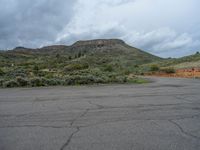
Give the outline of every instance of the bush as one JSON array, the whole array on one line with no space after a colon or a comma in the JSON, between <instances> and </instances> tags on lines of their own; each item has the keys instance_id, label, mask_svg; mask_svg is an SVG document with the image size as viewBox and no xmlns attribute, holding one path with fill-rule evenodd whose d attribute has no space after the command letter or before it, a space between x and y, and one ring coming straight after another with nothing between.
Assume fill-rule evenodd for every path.
<instances>
[{"instance_id":1,"label":"bush","mask_svg":"<svg viewBox=\"0 0 200 150\"><path fill-rule=\"evenodd\" d=\"M50 79L54 78L54 75L51 73L46 72L45 76L44 77L48 79Z\"/></svg>"},{"instance_id":2,"label":"bush","mask_svg":"<svg viewBox=\"0 0 200 150\"><path fill-rule=\"evenodd\" d=\"M23 87L24 86L28 86L29 84L28 80L25 79L21 77L17 77L16 80L18 84L18 85Z\"/></svg>"},{"instance_id":3,"label":"bush","mask_svg":"<svg viewBox=\"0 0 200 150\"><path fill-rule=\"evenodd\" d=\"M0 68L0 76L3 76L5 74L3 70Z\"/></svg>"},{"instance_id":4,"label":"bush","mask_svg":"<svg viewBox=\"0 0 200 150\"><path fill-rule=\"evenodd\" d=\"M172 74L176 72L174 68L163 68L161 71L168 74Z\"/></svg>"},{"instance_id":5,"label":"bush","mask_svg":"<svg viewBox=\"0 0 200 150\"><path fill-rule=\"evenodd\" d=\"M75 76L70 76L66 77L65 82L66 85L84 85L98 83L105 83L104 79L102 78L91 75L77 75Z\"/></svg>"},{"instance_id":6,"label":"bush","mask_svg":"<svg viewBox=\"0 0 200 150\"><path fill-rule=\"evenodd\" d=\"M126 76L117 76L116 78L116 82L119 83L126 83L128 81Z\"/></svg>"},{"instance_id":7,"label":"bush","mask_svg":"<svg viewBox=\"0 0 200 150\"><path fill-rule=\"evenodd\" d=\"M17 70L13 70L5 74L11 78L14 78L19 77L19 76L24 78L28 76L28 72L26 70L22 69L15 69Z\"/></svg>"},{"instance_id":8,"label":"bush","mask_svg":"<svg viewBox=\"0 0 200 150\"><path fill-rule=\"evenodd\" d=\"M113 65L107 65L104 67L104 71L109 72L110 72L114 71L113 67L111 66Z\"/></svg>"},{"instance_id":9,"label":"bush","mask_svg":"<svg viewBox=\"0 0 200 150\"><path fill-rule=\"evenodd\" d=\"M64 83L64 81L59 79L47 79L46 82L46 84L50 86L63 85Z\"/></svg>"},{"instance_id":10,"label":"bush","mask_svg":"<svg viewBox=\"0 0 200 150\"><path fill-rule=\"evenodd\" d=\"M159 66L154 64L155 65L151 65L150 67L150 71L154 71L152 72L156 71L159 71L160 70Z\"/></svg>"},{"instance_id":11,"label":"bush","mask_svg":"<svg viewBox=\"0 0 200 150\"><path fill-rule=\"evenodd\" d=\"M33 71L37 73L39 71L39 67L36 65L33 66Z\"/></svg>"},{"instance_id":12,"label":"bush","mask_svg":"<svg viewBox=\"0 0 200 150\"><path fill-rule=\"evenodd\" d=\"M87 64L81 64L77 63L75 64L71 64L67 66L64 68L64 72L68 72L77 70L81 70L86 69L90 66Z\"/></svg>"},{"instance_id":13,"label":"bush","mask_svg":"<svg viewBox=\"0 0 200 150\"><path fill-rule=\"evenodd\" d=\"M0 79L0 87L3 87L3 84L4 80L2 79Z\"/></svg>"},{"instance_id":14,"label":"bush","mask_svg":"<svg viewBox=\"0 0 200 150\"><path fill-rule=\"evenodd\" d=\"M45 78L41 78L35 77L37 78L32 78L30 81L31 86L34 87L41 86L45 86L46 84L46 79Z\"/></svg>"},{"instance_id":15,"label":"bush","mask_svg":"<svg viewBox=\"0 0 200 150\"><path fill-rule=\"evenodd\" d=\"M132 73L131 70L126 69L122 71L122 74L127 75L131 74Z\"/></svg>"},{"instance_id":16,"label":"bush","mask_svg":"<svg viewBox=\"0 0 200 150\"><path fill-rule=\"evenodd\" d=\"M12 87L18 87L19 85L17 84L19 83L14 80L9 80L11 81L7 81L3 83L3 87L11 88Z\"/></svg>"}]
</instances>

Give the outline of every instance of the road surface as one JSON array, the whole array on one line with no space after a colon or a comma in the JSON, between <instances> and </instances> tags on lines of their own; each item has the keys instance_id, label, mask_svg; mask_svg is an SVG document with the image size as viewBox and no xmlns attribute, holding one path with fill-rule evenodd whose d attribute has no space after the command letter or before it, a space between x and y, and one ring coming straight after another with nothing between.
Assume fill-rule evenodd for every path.
<instances>
[{"instance_id":1,"label":"road surface","mask_svg":"<svg viewBox=\"0 0 200 150\"><path fill-rule=\"evenodd\" d=\"M153 78L154 83L139 85L109 85L91 86L69 87L26 88L6 89L0 89L0 150L200 150L200 80L191 79L157 78Z\"/></svg>"}]
</instances>

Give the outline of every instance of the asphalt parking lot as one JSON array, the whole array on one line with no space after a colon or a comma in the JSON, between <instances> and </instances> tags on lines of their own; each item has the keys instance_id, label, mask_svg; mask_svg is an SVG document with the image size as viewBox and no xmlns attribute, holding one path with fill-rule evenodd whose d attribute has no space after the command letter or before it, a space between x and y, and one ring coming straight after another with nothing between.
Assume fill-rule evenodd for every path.
<instances>
[{"instance_id":1,"label":"asphalt parking lot","mask_svg":"<svg viewBox=\"0 0 200 150\"><path fill-rule=\"evenodd\" d=\"M140 85L100 85L72 87L57 87L35 88L26 88L0 89L0 150L200 150L200 80L194 79L154 78L152 79L156 82Z\"/></svg>"}]
</instances>

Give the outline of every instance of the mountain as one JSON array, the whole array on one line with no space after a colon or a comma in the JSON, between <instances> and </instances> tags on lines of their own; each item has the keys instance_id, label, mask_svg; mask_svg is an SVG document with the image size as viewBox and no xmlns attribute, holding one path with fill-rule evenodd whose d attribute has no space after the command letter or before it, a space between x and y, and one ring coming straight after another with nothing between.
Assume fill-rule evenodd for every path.
<instances>
[{"instance_id":1,"label":"mountain","mask_svg":"<svg viewBox=\"0 0 200 150\"><path fill-rule=\"evenodd\" d=\"M198 52L195 54L179 58L167 59L161 62L160 65L164 67L174 67L176 69L182 69L186 68L184 69L195 68L200 68L200 53Z\"/></svg>"},{"instance_id":2,"label":"mountain","mask_svg":"<svg viewBox=\"0 0 200 150\"><path fill-rule=\"evenodd\" d=\"M140 65L162 60L162 59L156 56L150 54L139 49L132 47L128 45L123 41L118 39L96 39L98 40L78 41L73 44L69 46L63 45L55 45L34 49L27 48L23 47L17 47L12 50L0 52L0 87L32 86L55 85L69 85L82 84L105 83L122 83L129 82L140 83L144 81L140 80L131 74L140 72Z\"/></svg>"},{"instance_id":3,"label":"mountain","mask_svg":"<svg viewBox=\"0 0 200 150\"><path fill-rule=\"evenodd\" d=\"M20 47L15 48L15 49L0 53L2 55L7 56L6 60L10 57L20 57L18 58L25 57L29 57L39 55L39 56L43 55L48 56L59 54L64 55L74 55L80 53L84 53L88 55L96 55L97 58L98 56L105 57L111 57L115 58L120 57L129 60L135 61L135 63L141 64L150 62L162 59L158 57L150 54L139 49L132 47L128 45L123 41L118 39L96 39L98 40L78 41L76 42L70 46L62 45L57 45L42 47L43 48L32 49L28 48Z\"/></svg>"},{"instance_id":4,"label":"mountain","mask_svg":"<svg viewBox=\"0 0 200 150\"><path fill-rule=\"evenodd\" d=\"M41 48L33 49L22 47L17 47L12 50L6 51L0 51L0 87L36 86L57 85L73 85L101 83L140 83L147 82L142 79L135 76L136 75L164 73L162 72L173 73L175 68L180 68L180 66L188 66L190 67L199 66L200 58L200 54L198 53L194 55L176 59L165 59L158 57L127 44L123 41L118 39L98 39L96 40L78 41L69 46L65 45L58 45L46 46Z\"/></svg>"}]
</instances>

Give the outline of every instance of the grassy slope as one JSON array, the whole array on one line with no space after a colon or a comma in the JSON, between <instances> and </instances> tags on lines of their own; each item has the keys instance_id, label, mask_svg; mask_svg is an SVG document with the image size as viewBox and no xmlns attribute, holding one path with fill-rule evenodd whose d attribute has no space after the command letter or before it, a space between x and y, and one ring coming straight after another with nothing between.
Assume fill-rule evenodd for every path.
<instances>
[{"instance_id":1,"label":"grassy slope","mask_svg":"<svg viewBox=\"0 0 200 150\"><path fill-rule=\"evenodd\" d=\"M40 78L45 79L45 83L46 85L46 80L54 82L54 80L58 81L58 85L67 83L68 84L78 84L99 83L120 82L118 83L129 82L140 83L145 82L135 78L130 79L128 76L129 74L138 70L138 66L143 64L161 60L160 58L147 53L135 48L129 46L125 44L116 44L111 46L99 48L82 47L71 50L69 47L62 47L61 50L49 47L41 50L21 50L4 52L0 52L0 67L4 74L0 76L0 81L6 82L14 80L15 81L17 77L22 76L26 80L30 81L34 78Z\"/></svg>"},{"instance_id":2,"label":"grassy slope","mask_svg":"<svg viewBox=\"0 0 200 150\"><path fill-rule=\"evenodd\" d=\"M197 53L197 54L192 55L183 57L181 58L173 59L169 59L165 60L160 63L161 67L174 67L175 69L188 68L196 67L200 67L200 54Z\"/></svg>"}]
</instances>

